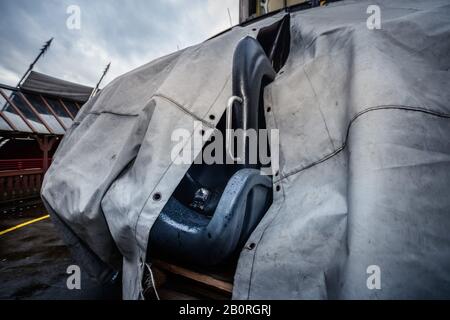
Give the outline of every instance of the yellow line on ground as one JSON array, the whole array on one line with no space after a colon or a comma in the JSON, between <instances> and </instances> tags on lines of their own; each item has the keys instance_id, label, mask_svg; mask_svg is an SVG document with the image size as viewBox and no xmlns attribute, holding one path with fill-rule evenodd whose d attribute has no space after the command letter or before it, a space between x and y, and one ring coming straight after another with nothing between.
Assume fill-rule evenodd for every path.
<instances>
[{"instance_id":1,"label":"yellow line on ground","mask_svg":"<svg viewBox=\"0 0 450 320\"><path fill-rule=\"evenodd\" d=\"M23 223L10 228L2 231L0 231L0 236L4 235L5 234L15 230L31 224L48 218L50 217L50 215L47 215L40 217Z\"/></svg>"}]
</instances>

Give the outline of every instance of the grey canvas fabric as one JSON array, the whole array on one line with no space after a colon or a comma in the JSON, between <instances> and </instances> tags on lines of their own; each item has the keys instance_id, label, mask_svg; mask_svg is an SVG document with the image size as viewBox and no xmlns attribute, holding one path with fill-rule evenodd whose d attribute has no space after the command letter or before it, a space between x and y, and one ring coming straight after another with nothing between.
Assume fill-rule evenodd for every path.
<instances>
[{"instance_id":1,"label":"grey canvas fabric","mask_svg":"<svg viewBox=\"0 0 450 320\"><path fill-rule=\"evenodd\" d=\"M291 13L291 50L286 63L264 93L268 128L280 130L280 171L274 178L274 202L248 241L240 256L234 282L233 299L415 298L450 297L450 198L447 193L450 188L450 74L450 1L344 1L330 6ZM108 270L123 269L123 291L125 299L142 299L142 279L149 231L154 221L190 165L174 165L171 160L171 132L182 127L194 133L194 120L213 128L223 113L231 91L232 56L238 41L247 35L255 37L259 29L283 18L281 13L243 27L239 26L201 44L156 60L115 80L83 107L59 148L43 183L42 195L47 206L69 239L80 260L91 265L92 273L107 278ZM377 3L381 9L381 30L369 30L366 25L367 7ZM368 266L377 265L381 272L381 290L369 290L366 284ZM161 200L155 202L151 196L157 192L161 194Z\"/></svg>"},{"instance_id":2,"label":"grey canvas fabric","mask_svg":"<svg viewBox=\"0 0 450 320\"><path fill-rule=\"evenodd\" d=\"M243 249L235 281L234 298L245 299L285 298L290 299L311 299L450 298L450 198L448 194L450 183L450 73L450 7L448 1L375 1L381 6L381 30L369 30L366 26L366 9L371 2L344 2L325 9L320 8L291 14L291 52L286 64L274 82L265 91L265 104L273 110L266 114L272 128L278 128L280 133L280 176L274 184L281 186L281 191L274 194L274 203L249 240L257 245L253 250ZM381 272L381 290L369 290L367 286L367 267L377 265Z\"/></svg>"}]
</instances>

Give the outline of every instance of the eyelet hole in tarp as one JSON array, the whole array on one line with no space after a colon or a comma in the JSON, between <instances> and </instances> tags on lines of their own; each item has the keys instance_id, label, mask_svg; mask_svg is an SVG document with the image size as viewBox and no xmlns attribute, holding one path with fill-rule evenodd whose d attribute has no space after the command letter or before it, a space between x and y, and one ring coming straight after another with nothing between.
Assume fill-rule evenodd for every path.
<instances>
[{"instance_id":1,"label":"eyelet hole in tarp","mask_svg":"<svg viewBox=\"0 0 450 320\"><path fill-rule=\"evenodd\" d=\"M152 199L155 201L160 201L162 197L161 193L157 192L153 194Z\"/></svg>"}]
</instances>

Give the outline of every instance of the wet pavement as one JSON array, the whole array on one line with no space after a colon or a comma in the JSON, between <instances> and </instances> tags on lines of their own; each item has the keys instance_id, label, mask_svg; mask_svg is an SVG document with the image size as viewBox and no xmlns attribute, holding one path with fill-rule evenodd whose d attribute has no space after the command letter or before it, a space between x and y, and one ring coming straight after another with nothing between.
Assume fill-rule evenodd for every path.
<instances>
[{"instance_id":1,"label":"wet pavement","mask_svg":"<svg viewBox=\"0 0 450 320\"><path fill-rule=\"evenodd\" d=\"M81 271L81 289L68 290L66 283L69 276L66 271L70 265L77 265L72 258L68 249L60 238L58 232L53 225L50 217L7 233L0 236L0 299L103 299L118 298L117 290L106 289L100 286ZM0 208L0 232L7 229L28 221L47 215L46 209L40 203L21 208L5 209Z\"/></svg>"}]
</instances>

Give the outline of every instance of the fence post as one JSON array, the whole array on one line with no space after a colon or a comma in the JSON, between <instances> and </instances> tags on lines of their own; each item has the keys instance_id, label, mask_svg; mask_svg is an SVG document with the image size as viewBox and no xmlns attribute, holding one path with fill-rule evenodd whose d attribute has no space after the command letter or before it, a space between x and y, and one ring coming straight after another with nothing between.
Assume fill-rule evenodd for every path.
<instances>
[{"instance_id":1,"label":"fence post","mask_svg":"<svg viewBox=\"0 0 450 320\"><path fill-rule=\"evenodd\" d=\"M53 137L49 138L48 136L44 136L42 139L37 136L36 135L36 139L39 144L40 149L43 153L43 161L42 165L43 173L44 176L49 166L48 159L48 153L52 148L57 138Z\"/></svg>"}]
</instances>

